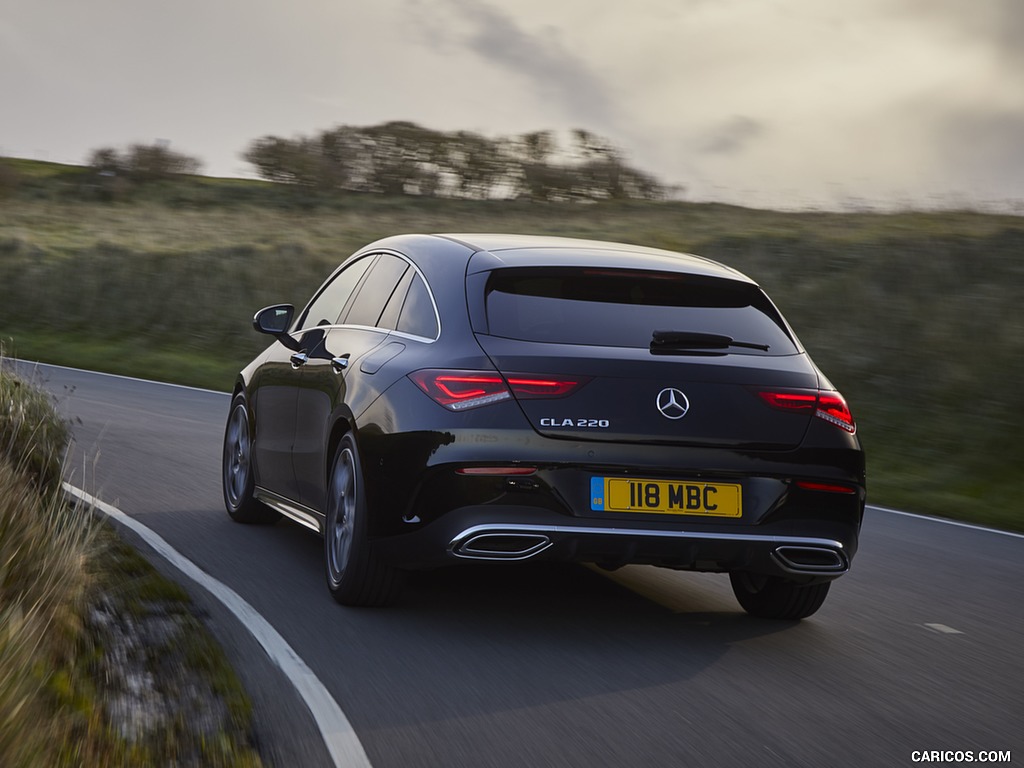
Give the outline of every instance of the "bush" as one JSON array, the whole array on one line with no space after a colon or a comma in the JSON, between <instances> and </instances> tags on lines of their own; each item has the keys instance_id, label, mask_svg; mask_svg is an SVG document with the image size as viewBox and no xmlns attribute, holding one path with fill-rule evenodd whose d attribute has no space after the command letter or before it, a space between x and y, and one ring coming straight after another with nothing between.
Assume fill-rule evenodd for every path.
<instances>
[{"instance_id":1,"label":"bush","mask_svg":"<svg viewBox=\"0 0 1024 768\"><path fill-rule=\"evenodd\" d=\"M98 173L109 173L126 175L134 181L143 182L165 179L178 175L195 175L202 169L202 162L197 158L172 151L167 144L158 142L152 145L134 144L122 152L110 147L94 150L90 157L89 166Z\"/></svg>"},{"instance_id":2,"label":"bush","mask_svg":"<svg viewBox=\"0 0 1024 768\"><path fill-rule=\"evenodd\" d=\"M6 457L13 467L24 473L39 490L54 491L59 489L63 455L69 436L68 424L57 416L50 397L0 367L0 455Z\"/></svg>"}]
</instances>

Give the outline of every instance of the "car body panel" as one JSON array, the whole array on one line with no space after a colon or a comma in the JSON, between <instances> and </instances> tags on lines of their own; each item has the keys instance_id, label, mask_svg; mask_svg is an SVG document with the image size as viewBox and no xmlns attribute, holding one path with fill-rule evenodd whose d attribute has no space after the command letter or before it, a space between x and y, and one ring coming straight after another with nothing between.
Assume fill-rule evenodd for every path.
<instances>
[{"instance_id":1,"label":"car body panel","mask_svg":"<svg viewBox=\"0 0 1024 768\"><path fill-rule=\"evenodd\" d=\"M477 334L477 339L498 370L507 373L570 374L594 378L565 398L519 401L535 429L549 437L597 440L718 445L758 445L789 449L799 444L811 417L808 413L792 414L769 410L756 394L757 388L816 389L818 377L804 355L766 358L738 355L707 357L654 357L646 350L531 343ZM658 395L669 387L686 395L688 408L683 416L674 419L663 416L657 406ZM589 426L596 419L601 426Z\"/></svg>"},{"instance_id":2,"label":"car body panel","mask_svg":"<svg viewBox=\"0 0 1024 768\"><path fill-rule=\"evenodd\" d=\"M360 249L330 276L295 322L297 329L313 304L352 263L385 256L402 260L410 270L380 296L382 328L345 324L342 306L337 323L291 331L241 372L237 389L251 404L257 496L276 509L313 528L323 531L329 466L342 435L352 433L361 455L372 545L384 560L403 568L427 568L472 559L512 560L540 558L595 561L610 565L637 562L709 571L753 570L812 583L834 578L847 570L856 550L865 500L864 457L857 436L807 412L776 411L757 395L762 388L811 392L832 388L779 314L777 324L792 345L785 355L740 349L659 356L644 348L524 341L489 334L485 289L495 270L555 267L696 274L707 280L728 280L756 289L752 280L731 268L700 257L617 244L506 235L411 235L387 238ZM594 479L606 477L699 485L732 484L741 488L742 512L733 519L682 513L608 512L593 506ZM507 399L457 412L438 404L409 376L414 372L440 368L503 374L581 375L587 382L565 398ZM416 279L424 281L437 317L432 337L392 329L403 308L395 303ZM690 407L683 418L666 418L658 409L658 395L669 388L684 393ZM376 261L357 282L345 308L374 275ZM817 550L827 553L823 565L812 562ZM306 356L299 366L291 362L297 351ZM785 553L805 560L792 567Z\"/></svg>"}]
</instances>

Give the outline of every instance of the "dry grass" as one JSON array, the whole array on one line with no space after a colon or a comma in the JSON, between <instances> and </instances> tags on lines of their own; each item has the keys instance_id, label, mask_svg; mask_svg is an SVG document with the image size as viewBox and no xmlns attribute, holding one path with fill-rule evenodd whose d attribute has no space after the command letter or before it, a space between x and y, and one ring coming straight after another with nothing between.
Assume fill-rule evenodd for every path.
<instances>
[{"instance_id":1,"label":"dry grass","mask_svg":"<svg viewBox=\"0 0 1024 768\"><path fill-rule=\"evenodd\" d=\"M0 356L0 767L15 768L46 766L132 767L146 765L260 766L259 756L248 746L249 703L224 655L191 612L188 595L165 579L100 523L90 510L67 504L61 490L61 460L68 437L68 426L57 416L50 398L3 369ZM128 659L105 646L125 643L124 625L141 626L154 612L163 624L170 615L177 630L166 649L145 644L138 650L141 659L160 658L165 665L154 675L159 695L171 702L171 716L137 738L126 738L111 712L113 669L124 675ZM188 701L191 712L210 702L224 712L224 720L212 720L212 730L197 732L192 719L174 710L175 688L204 692L201 701ZM94 619L98 604L115 620L102 632Z\"/></svg>"},{"instance_id":2,"label":"dry grass","mask_svg":"<svg viewBox=\"0 0 1024 768\"><path fill-rule=\"evenodd\" d=\"M44 396L0 369L0 591L0 766L57 765L64 744L72 742L90 712L79 710L68 685L83 644L82 619L90 582L86 567L96 529L89 514L66 505L59 491L60 461L68 432Z\"/></svg>"},{"instance_id":3,"label":"dry grass","mask_svg":"<svg viewBox=\"0 0 1024 768\"><path fill-rule=\"evenodd\" d=\"M38 489L55 490L60 483L63 452L69 438L68 425L55 414L50 397L15 376L7 373L2 368L3 343L0 343L0 455L5 456L21 474L27 475Z\"/></svg>"}]
</instances>

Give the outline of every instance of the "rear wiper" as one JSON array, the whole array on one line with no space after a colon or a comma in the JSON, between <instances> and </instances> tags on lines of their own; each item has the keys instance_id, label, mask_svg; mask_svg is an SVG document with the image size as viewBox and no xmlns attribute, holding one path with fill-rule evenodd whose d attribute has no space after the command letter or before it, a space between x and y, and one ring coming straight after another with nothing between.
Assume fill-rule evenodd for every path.
<instances>
[{"instance_id":1,"label":"rear wiper","mask_svg":"<svg viewBox=\"0 0 1024 768\"><path fill-rule=\"evenodd\" d=\"M735 340L730 336L715 334L685 331L653 331L650 348L651 354L671 354L676 352L725 350L731 347L754 349L768 351L770 345Z\"/></svg>"}]
</instances>

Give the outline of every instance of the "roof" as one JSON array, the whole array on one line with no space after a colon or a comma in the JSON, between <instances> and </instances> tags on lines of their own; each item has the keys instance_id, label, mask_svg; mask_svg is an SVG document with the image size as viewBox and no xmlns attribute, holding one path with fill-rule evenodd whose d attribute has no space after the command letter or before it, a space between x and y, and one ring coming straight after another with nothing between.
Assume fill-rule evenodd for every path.
<instances>
[{"instance_id":1,"label":"roof","mask_svg":"<svg viewBox=\"0 0 1024 768\"><path fill-rule=\"evenodd\" d=\"M435 235L461 244L477 252L485 252L492 257L484 259L473 257L479 268L471 268L472 272L509 266L574 266L584 264L597 267L620 268L626 266L639 269L679 271L753 282L736 270L720 263L697 255L623 243L551 236L483 233L461 234Z\"/></svg>"}]
</instances>

